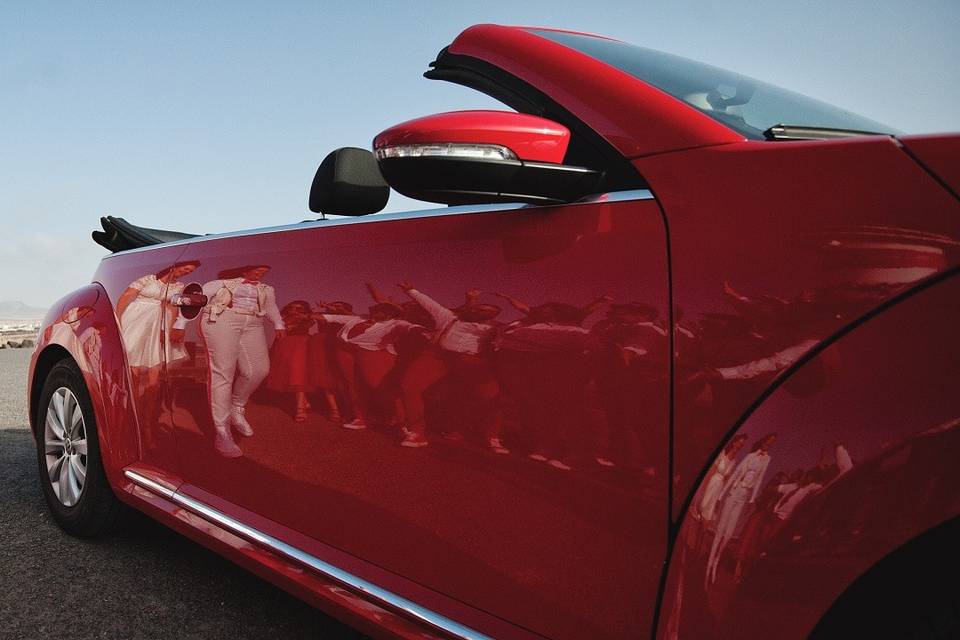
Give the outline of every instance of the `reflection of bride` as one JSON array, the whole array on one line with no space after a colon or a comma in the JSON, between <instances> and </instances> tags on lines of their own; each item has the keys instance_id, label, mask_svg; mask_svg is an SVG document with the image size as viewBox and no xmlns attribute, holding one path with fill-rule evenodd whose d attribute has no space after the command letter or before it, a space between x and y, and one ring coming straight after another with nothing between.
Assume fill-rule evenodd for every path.
<instances>
[{"instance_id":1,"label":"reflection of bride","mask_svg":"<svg viewBox=\"0 0 960 640\"><path fill-rule=\"evenodd\" d=\"M720 499L722 490L735 465L737 455L746 439L746 434L739 434L734 437L717 458L699 504L699 510L697 514L704 522L711 522L714 518L717 504Z\"/></svg>"},{"instance_id":2,"label":"reflection of bride","mask_svg":"<svg viewBox=\"0 0 960 640\"><path fill-rule=\"evenodd\" d=\"M182 292L185 285L177 280L194 271L199 264L195 262L178 263L155 274L149 274L132 282L121 296L117 305L117 314L130 368L151 369L161 364L164 358L161 342L161 332L168 334L178 311L172 306L163 315L159 309L165 298ZM185 358L187 354L181 344L168 344L166 358L168 362Z\"/></svg>"}]
</instances>

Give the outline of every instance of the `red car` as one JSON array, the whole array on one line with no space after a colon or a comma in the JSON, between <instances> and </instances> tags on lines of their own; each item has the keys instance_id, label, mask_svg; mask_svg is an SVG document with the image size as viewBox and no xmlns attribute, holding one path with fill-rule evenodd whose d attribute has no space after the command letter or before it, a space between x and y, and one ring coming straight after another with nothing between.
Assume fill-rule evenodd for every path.
<instances>
[{"instance_id":1,"label":"red car","mask_svg":"<svg viewBox=\"0 0 960 640\"><path fill-rule=\"evenodd\" d=\"M91 537L112 525L122 504L138 509L370 634L389 637L530 638L825 637L957 629L957 539L960 508L960 339L960 135L907 136L844 110L723 70L606 38L550 29L481 25L468 28L436 57L425 77L464 85L502 101L513 111L468 111L427 116L381 132L369 150L348 148L330 153L317 172L309 202L321 219L265 229L200 236L142 228L111 217L93 237L111 250L88 285L57 302L46 321L29 373L30 406L44 493L55 520L69 533ZM455 206L381 215L390 188L412 197Z\"/></svg>"}]
</instances>

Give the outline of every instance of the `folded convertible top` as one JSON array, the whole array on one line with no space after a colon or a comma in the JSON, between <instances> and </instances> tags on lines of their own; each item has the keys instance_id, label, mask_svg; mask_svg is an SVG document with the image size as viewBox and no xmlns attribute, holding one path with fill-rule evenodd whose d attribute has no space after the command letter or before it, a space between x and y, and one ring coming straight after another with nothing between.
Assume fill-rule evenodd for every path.
<instances>
[{"instance_id":1,"label":"folded convertible top","mask_svg":"<svg viewBox=\"0 0 960 640\"><path fill-rule=\"evenodd\" d=\"M134 225L121 218L106 216L100 219L103 231L96 230L92 232L93 241L115 253L121 251L196 237L198 235L174 231L153 229Z\"/></svg>"}]
</instances>

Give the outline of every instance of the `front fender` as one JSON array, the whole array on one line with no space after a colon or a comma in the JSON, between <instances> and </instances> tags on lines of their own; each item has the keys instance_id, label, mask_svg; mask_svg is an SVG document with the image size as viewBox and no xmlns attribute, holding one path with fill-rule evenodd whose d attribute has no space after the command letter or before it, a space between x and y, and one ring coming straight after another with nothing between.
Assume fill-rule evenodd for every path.
<instances>
[{"instance_id":1,"label":"front fender","mask_svg":"<svg viewBox=\"0 0 960 640\"><path fill-rule=\"evenodd\" d=\"M955 386L960 372L960 304L960 274L937 279L848 332L798 366L744 421L729 441L744 441L724 473L717 462L707 472L687 507L671 553L657 631L658 638L703 637L806 638L833 602L860 576L894 550L960 513L960 403ZM744 462L752 447L772 433L776 440L767 440L767 461L758 452L749 463Z\"/></svg>"},{"instance_id":2,"label":"front fender","mask_svg":"<svg viewBox=\"0 0 960 640\"><path fill-rule=\"evenodd\" d=\"M56 303L41 327L30 367L28 388L31 425L35 432L39 426L37 404L47 373L63 357L70 356L82 372L94 409L104 470L112 486L116 488L123 485L122 469L139 458L138 428L131 395L124 352L115 316L108 296L99 284L90 284L68 295Z\"/></svg>"}]
</instances>

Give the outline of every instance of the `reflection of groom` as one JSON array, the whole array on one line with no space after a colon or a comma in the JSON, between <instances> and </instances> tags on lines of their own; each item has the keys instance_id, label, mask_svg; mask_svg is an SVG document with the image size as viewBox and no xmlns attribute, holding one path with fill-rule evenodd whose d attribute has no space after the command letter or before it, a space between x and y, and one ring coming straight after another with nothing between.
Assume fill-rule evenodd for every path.
<instances>
[{"instance_id":1,"label":"reflection of groom","mask_svg":"<svg viewBox=\"0 0 960 640\"><path fill-rule=\"evenodd\" d=\"M233 439L230 429L231 424L241 435L249 436L254 433L244 414L247 401L269 372L269 354L264 322L266 316L273 325L279 337L285 328L276 301L273 287L260 281L270 269L265 265L249 265L239 268L226 270L218 274L218 279L205 284L202 289L209 301L203 312L201 330L206 343L210 366L210 398L213 421L216 430L215 447L220 454L229 457L241 456L242 452Z\"/></svg>"}]
</instances>

